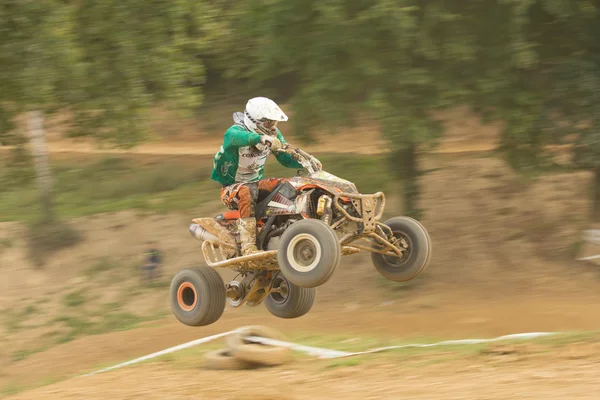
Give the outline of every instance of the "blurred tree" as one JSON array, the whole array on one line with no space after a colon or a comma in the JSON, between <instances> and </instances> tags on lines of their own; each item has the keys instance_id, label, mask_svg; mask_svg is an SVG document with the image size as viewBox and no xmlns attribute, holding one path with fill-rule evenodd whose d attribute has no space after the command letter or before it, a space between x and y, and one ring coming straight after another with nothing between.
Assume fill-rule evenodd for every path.
<instances>
[{"instance_id":1,"label":"blurred tree","mask_svg":"<svg viewBox=\"0 0 600 400\"><path fill-rule=\"evenodd\" d=\"M432 143L441 135L440 125L428 115L432 109L453 104L464 95L459 78L464 73L460 65L474 58L473 49L474 35L463 25L462 16L445 7L443 1L392 0L272 0L265 2L236 1L228 10L229 26L219 38L219 59L231 76L251 79L257 87L280 80L280 92L293 94L291 101L295 111L294 126L297 133L310 139L316 127L328 125L342 131L367 114L375 117L383 133L389 140L391 170L399 175L404 183L405 214L420 217L418 202L420 169L418 162L420 149Z\"/></svg>"},{"instance_id":2,"label":"blurred tree","mask_svg":"<svg viewBox=\"0 0 600 400\"><path fill-rule=\"evenodd\" d=\"M568 36L563 39L562 51L554 58L553 83L547 103L549 109L560 116L561 120L553 119L550 126L553 131L558 133L561 142L573 144L573 164L576 168L592 171L595 177L592 189L593 195L593 219L600 222L600 3L594 2L580 1L577 8L570 14L561 16L559 20L568 26L566 32ZM566 120L567 124L558 123Z\"/></svg>"},{"instance_id":3,"label":"blurred tree","mask_svg":"<svg viewBox=\"0 0 600 400\"><path fill-rule=\"evenodd\" d=\"M572 164L574 168L592 171L594 175L594 182L591 189L593 201L592 218L600 222L600 56L600 52L596 50L594 54L590 52L585 52L578 57L574 56L560 63L555 70L556 76L548 107L557 114L560 118L551 119L548 124L551 132L558 133L559 142L569 144L573 146Z\"/></svg>"},{"instance_id":4,"label":"blurred tree","mask_svg":"<svg viewBox=\"0 0 600 400\"><path fill-rule=\"evenodd\" d=\"M51 179L46 156L44 152L43 115L61 102L57 94L63 84L71 80L74 61L72 38L68 29L69 23L68 10L59 2L52 0L4 0L0 4L0 88L0 135L7 144L22 144L15 133L14 116L21 113L27 113L31 130L35 134L36 156L44 220L53 220L52 208Z\"/></svg>"},{"instance_id":5,"label":"blurred tree","mask_svg":"<svg viewBox=\"0 0 600 400\"><path fill-rule=\"evenodd\" d=\"M482 31L478 37L477 61L473 63L481 70L474 73L474 85L470 85L469 102L490 119L500 119L506 122L501 149L513 167L524 172L540 172L555 163L545 150L548 144L573 144L572 167L593 171L595 175L594 216L600 220L600 26L599 3L585 0L548 0L502 1L498 0L487 9L495 16L485 20L488 32Z\"/></svg>"},{"instance_id":6,"label":"blurred tree","mask_svg":"<svg viewBox=\"0 0 600 400\"><path fill-rule=\"evenodd\" d=\"M199 87L203 82L204 72L202 63L198 56L204 45L206 18L203 3L191 0L84 0L72 6L74 41L79 52L77 75L77 85L67 94L68 102L76 114L73 135L87 135L109 140L114 144L128 146L133 145L144 139L151 117L151 108L157 104L170 105L177 111L192 111L203 101Z\"/></svg>"},{"instance_id":7,"label":"blurred tree","mask_svg":"<svg viewBox=\"0 0 600 400\"><path fill-rule=\"evenodd\" d=\"M167 102L179 110L192 110L203 101L198 87L204 83L204 60L208 60L213 75L244 85L245 92L257 91L293 103L295 132L308 140L326 127L342 130L357 124L362 116L373 117L389 142L391 168L404 182L405 213L420 218L419 201L420 154L440 138L440 125L429 116L431 110L467 102L488 119L502 119L506 124L501 147L513 167L530 172L549 162L543 150L546 144L575 141L575 166L596 171L596 215L600 214L600 163L598 106L600 21L597 2L589 0L509 0L453 2L438 0L271 0L260 2L241 0L215 0L207 3L190 0L83 0L79 2L52 0L4 0L0 5L0 142L14 141L12 116L28 111L52 112L60 108L74 112L72 135L89 135L128 147L144 139L153 105Z\"/></svg>"},{"instance_id":8,"label":"blurred tree","mask_svg":"<svg viewBox=\"0 0 600 400\"><path fill-rule=\"evenodd\" d=\"M597 2L586 0L506 0L458 2L411 0L272 0L267 2L223 1L214 4L221 9L220 23L226 25L213 50L228 76L248 80L253 88L276 87L283 98L290 94L296 115L294 121L296 132L308 138L316 126L328 124L342 130L367 112L375 118L389 142L393 170L404 180L405 213L418 217L419 150L436 143L441 127L428 116L432 109L467 102L487 120L500 119L505 122L500 149L514 168L526 173L539 171L552 162L545 150L546 145L571 140L574 127L586 122L576 137L575 166L596 171L596 215L600 215L600 176L598 98L600 21Z\"/></svg>"},{"instance_id":9,"label":"blurred tree","mask_svg":"<svg viewBox=\"0 0 600 400\"><path fill-rule=\"evenodd\" d=\"M202 100L198 85L203 81L203 69L197 54L207 36L202 8L204 3L191 0L85 0L77 2L54 0L5 0L0 3L0 127L0 140L7 142L14 133L14 116L27 112L31 138L36 138L31 149L36 150L38 173L45 219L52 219L51 179L44 153L44 116L60 109L74 112L70 133L78 135L89 135L121 145L132 145L143 139L152 106L161 102L173 104L180 110L194 109Z\"/></svg>"}]
</instances>

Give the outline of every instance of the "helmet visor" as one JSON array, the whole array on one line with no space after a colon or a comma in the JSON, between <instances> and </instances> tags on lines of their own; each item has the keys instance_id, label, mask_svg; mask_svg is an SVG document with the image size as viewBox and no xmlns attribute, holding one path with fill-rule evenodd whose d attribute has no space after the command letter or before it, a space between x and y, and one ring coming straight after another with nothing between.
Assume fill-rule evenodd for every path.
<instances>
[{"instance_id":1,"label":"helmet visor","mask_svg":"<svg viewBox=\"0 0 600 400\"><path fill-rule=\"evenodd\" d=\"M261 125L270 130L274 130L277 126L278 121L267 119L265 118L260 121Z\"/></svg>"}]
</instances>

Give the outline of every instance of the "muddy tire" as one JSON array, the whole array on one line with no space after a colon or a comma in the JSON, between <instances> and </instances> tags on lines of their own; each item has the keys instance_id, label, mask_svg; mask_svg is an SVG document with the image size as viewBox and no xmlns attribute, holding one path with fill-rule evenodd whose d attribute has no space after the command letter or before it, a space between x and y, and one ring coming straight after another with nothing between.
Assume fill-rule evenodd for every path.
<instances>
[{"instance_id":1,"label":"muddy tire","mask_svg":"<svg viewBox=\"0 0 600 400\"><path fill-rule=\"evenodd\" d=\"M287 338L281 333L267 327L259 326L248 326L234 332L226 337L226 342L233 356L250 364L256 364L264 366L275 366L284 364L290 360L290 353L289 348L255 343L245 340L243 337L254 336L283 341L287 341Z\"/></svg>"},{"instance_id":2,"label":"muddy tire","mask_svg":"<svg viewBox=\"0 0 600 400\"><path fill-rule=\"evenodd\" d=\"M273 287L282 290L278 293L270 293L264 302L265 306L270 313L277 317L286 319L297 318L302 316L309 312L315 301L317 292L317 288L305 288L295 285L280 274L273 279Z\"/></svg>"},{"instance_id":3,"label":"muddy tire","mask_svg":"<svg viewBox=\"0 0 600 400\"><path fill-rule=\"evenodd\" d=\"M312 288L322 285L328 281L339 264L341 259L341 248L336 233L329 226L318 220L305 219L294 223L282 234L277 254L279 267L284 277L291 283L303 288Z\"/></svg>"},{"instance_id":4,"label":"muddy tire","mask_svg":"<svg viewBox=\"0 0 600 400\"><path fill-rule=\"evenodd\" d=\"M209 267L201 267L192 269L183 269L174 276L171 282L170 289L170 297L171 309L176 318L182 323L189 326L202 326L209 325L217 321L222 315L224 311L226 301L225 286L223 280L217 271Z\"/></svg>"},{"instance_id":5,"label":"muddy tire","mask_svg":"<svg viewBox=\"0 0 600 400\"><path fill-rule=\"evenodd\" d=\"M430 236L427 230L424 226L424 225L419 222L418 220L413 220L421 226L427 237L428 243L428 255L425 262L427 267L431 258L432 252L432 241Z\"/></svg>"},{"instance_id":6,"label":"muddy tire","mask_svg":"<svg viewBox=\"0 0 600 400\"><path fill-rule=\"evenodd\" d=\"M387 279L396 282L405 282L414 279L423 272L429 263L432 251L432 245L430 237L424 226L414 219L402 216L404 217L394 217L384 223L391 228L396 237L405 239L409 247L405 252L403 258L388 256L373 252L371 255L373 264L379 273Z\"/></svg>"},{"instance_id":7,"label":"muddy tire","mask_svg":"<svg viewBox=\"0 0 600 400\"><path fill-rule=\"evenodd\" d=\"M238 358L234 357L229 349L221 349L219 350L211 351L205 354L204 357L203 367L206 369L215 370L240 370L253 368L257 365L248 363Z\"/></svg>"}]
</instances>

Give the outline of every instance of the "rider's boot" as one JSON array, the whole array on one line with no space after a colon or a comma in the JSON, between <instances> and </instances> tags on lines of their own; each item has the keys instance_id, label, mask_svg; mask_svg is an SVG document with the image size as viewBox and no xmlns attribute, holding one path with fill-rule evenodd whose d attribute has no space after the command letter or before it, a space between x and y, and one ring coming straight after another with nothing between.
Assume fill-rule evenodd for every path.
<instances>
[{"instance_id":1,"label":"rider's boot","mask_svg":"<svg viewBox=\"0 0 600 400\"><path fill-rule=\"evenodd\" d=\"M259 252L256 246L256 220L253 216L249 218L241 218L237 220L238 231L240 235L241 247L241 251L242 255L248 255Z\"/></svg>"}]
</instances>

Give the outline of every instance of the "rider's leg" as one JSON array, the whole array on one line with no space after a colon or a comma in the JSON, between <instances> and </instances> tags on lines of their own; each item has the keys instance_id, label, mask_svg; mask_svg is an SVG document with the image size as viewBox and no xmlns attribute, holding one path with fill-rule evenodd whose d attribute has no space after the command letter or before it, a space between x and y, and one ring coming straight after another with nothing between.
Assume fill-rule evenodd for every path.
<instances>
[{"instance_id":1,"label":"rider's leg","mask_svg":"<svg viewBox=\"0 0 600 400\"><path fill-rule=\"evenodd\" d=\"M248 255L259 251L256 246L256 230L255 207L259 197L259 191L261 196L265 196L269 193L272 192L282 179L276 178L272 178L245 184L236 184L231 187L223 188L221 195L223 201L229 208L235 200L241 218L237 222L238 231L240 236L242 255Z\"/></svg>"},{"instance_id":2,"label":"rider's leg","mask_svg":"<svg viewBox=\"0 0 600 400\"><path fill-rule=\"evenodd\" d=\"M259 251L256 246L256 230L255 207L256 201L258 197L258 183L243 184L237 191L238 205L238 209L241 217L237 222L238 231L240 235L241 247L242 255L246 255L258 252Z\"/></svg>"},{"instance_id":3,"label":"rider's leg","mask_svg":"<svg viewBox=\"0 0 600 400\"><path fill-rule=\"evenodd\" d=\"M285 179L280 178L268 178L257 182L249 183L238 183L222 187L220 196L221 200L226 207L233 210L237 209L240 213L242 218L248 218L255 215L254 209L256 202L265 197L274 190L279 183Z\"/></svg>"},{"instance_id":4,"label":"rider's leg","mask_svg":"<svg viewBox=\"0 0 600 400\"><path fill-rule=\"evenodd\" d=\"M257 201L261 201L272 192L283 179L281 178L267 178L269 179L264 179L258 182L258 188L259 192L258 194Z\"/></svg>"},{"instance_id":5,"label":"rider's leg","mask_svg":"<svg viewBox=\"0 0 600 400\"><path fill-rule=\"evenodd\" d=\"M238 227L240 235L242 250L243 255L251 254L259 251L256 246L256 230L255 207L257 201L263 198L275 189L277 185L282 179L272 178L263 180L250 184L244 185L238 192L238 205L241 217L238 221Z\"/></svg>"}]
</instances>

